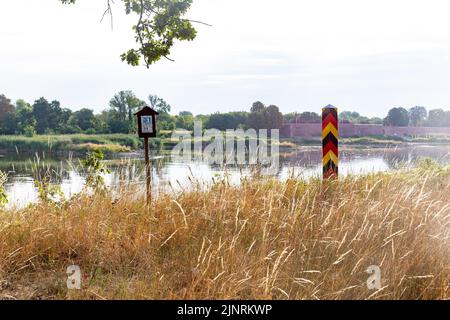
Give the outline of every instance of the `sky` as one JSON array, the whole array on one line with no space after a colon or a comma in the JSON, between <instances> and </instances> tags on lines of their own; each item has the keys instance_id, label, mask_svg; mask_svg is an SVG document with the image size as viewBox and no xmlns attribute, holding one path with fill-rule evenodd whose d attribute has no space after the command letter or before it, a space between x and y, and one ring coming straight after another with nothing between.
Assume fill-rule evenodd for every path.
<instances>
[{"instance_id":1,"label":"sky","mask_svg":"<svg viewBox=\"0 0 450 320\"><path fill-rule=\"evenodd\" d=\"M195 0L187 17L209 23L212 27L197 24L198 36L194 42L178 42L170 55L176 62L165 60L149 67L132 67L120 61L120 54L135 46L131 25L137 21L135 16L126 16L120 0L116 0L113 9L113 30L109 18L100 23L107 0L77 0L76 6L64 6L57 0L2 0L0 4L0 92L14 100L21 98L31 102L43 96L50 100L57 99L66 107L75 110L86 107L99 112L107 108L110 98L119 90L132 90L143 100L150 94L157 94L171 104L174 114L187 109L196 114L248 110L255 101L277 105L283 113L309 111L320 112L321 108L329 104L369 116L385 116L390 108L401 106L407 108L419 105L429 109L438 108L450 110L450 1L443 0Z\"/></svg>"}]
</instances>

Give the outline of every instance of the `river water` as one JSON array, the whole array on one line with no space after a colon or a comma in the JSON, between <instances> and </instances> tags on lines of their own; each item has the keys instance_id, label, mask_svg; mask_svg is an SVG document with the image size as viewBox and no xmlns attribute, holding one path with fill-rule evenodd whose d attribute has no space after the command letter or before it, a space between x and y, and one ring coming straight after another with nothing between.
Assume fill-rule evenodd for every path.
<instances>
[{"instance_id":1,"label":"river water","mask_svg":"<svg viewBox=\"0 0 450 320\"><path fill-rule=\"evenodd\" d=\"M85 174L79 160L70 156L62 158L49 157L43 154L30 157L11 155L0 157L0 170L8 174L8 179L5 187L9 200L8 207L13 208L23 207L38 200L38 192L33 180L37 175L48 176L52 184L58 186L67 198L82 191L85 183ZM342 148L341 154L340 171L342 175L367 173L394 170L404 165L412 165L420 159L426 157L434 159L443 164L450 164L450 146L417 145L413 146L382 148ZM251 174L252 169L248 167L225 167L199 162L185 163L163 155L152 158L153 168L152 172L154 189L166 192L177 192L191 188L195 185L202 184L206 186L215 179L226 175L231 183L238 184L242 176ZM276 176L282 180L292 175L306 178L321 175L321 147L305 147L290 153L282 155L279 168ZM143 157L139 154L117 156L111 159L107 159L106 163L111 170L105 177L106 184L113 190L119 186L132 185L143 186Z\"/></svg>"}]
</instances>

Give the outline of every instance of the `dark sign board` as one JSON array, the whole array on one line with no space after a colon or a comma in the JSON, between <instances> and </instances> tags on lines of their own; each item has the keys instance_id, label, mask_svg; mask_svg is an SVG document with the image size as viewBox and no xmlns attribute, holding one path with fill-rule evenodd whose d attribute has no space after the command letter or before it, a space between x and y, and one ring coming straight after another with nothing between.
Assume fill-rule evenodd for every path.
<instances>
[{"instance_id":1,"label":"dark sign board","mask_svg":"<svg viewBox=\"0 0 450 320\"><path fill-rule=\"evenodd\" d=\"M148 106L142 109L142 110L135 114L137 116L138 124L138 134L140 138L152 138L156 137L156 116L160 114Z\"/></svg>"}]
</instances>

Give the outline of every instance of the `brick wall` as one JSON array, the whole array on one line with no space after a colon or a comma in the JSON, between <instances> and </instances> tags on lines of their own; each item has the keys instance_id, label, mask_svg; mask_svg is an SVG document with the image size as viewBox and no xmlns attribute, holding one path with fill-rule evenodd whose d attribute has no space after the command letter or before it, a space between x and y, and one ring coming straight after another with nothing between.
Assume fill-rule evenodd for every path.
<instances>
[{"instance_id":1,"label":"brick wall","mask_svg":"<svg viewBox=\"0 0 450 320\"><path fill-rule=\"evenodd\" d=\"M339 133L341 137L366 136L380 135L397 136L432 135L450 135L450 127L387 127L380 125L350 124L352 123L339 123ZM300 137L305 138L320 137L322 133L322 128L320 123L311 124L309 123L299 123L297 124L287 124L283 126L280 132L282 137Z\"/></svg>"}]
</instances>

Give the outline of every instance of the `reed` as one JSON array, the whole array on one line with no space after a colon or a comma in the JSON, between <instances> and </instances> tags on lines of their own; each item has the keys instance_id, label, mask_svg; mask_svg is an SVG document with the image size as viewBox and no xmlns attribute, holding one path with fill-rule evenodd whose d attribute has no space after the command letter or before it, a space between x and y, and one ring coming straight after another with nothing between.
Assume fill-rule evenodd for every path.
<instances>
[{"instance_id":1,"label":"reed","mask_svg":"<svg viewBox=\"0 0 450 320\"><path fill-rule=\"evenodd\" d=\"M226 179L218 181L208 190L195 189L177 194L160 194L148 210L140 193L130 187L114 198L104 194L81 194L63 203L43 202L18 211L0 209L0 298L7 299L312 299L448 299L450 266L450 167L441 167L433 163L424 163L417 168L359 176L348 176L337 182L324 183L318 179L301 180L293 177L283 182L274 179L244 178L239 186L231 186ZM65 269L70 265L79 265L83 273L82 290L67 290ZM369 275L364 272L371 264L381 267L382 286L381 290L369 290L365 284Z\"/></svg>"}]
</instances>

